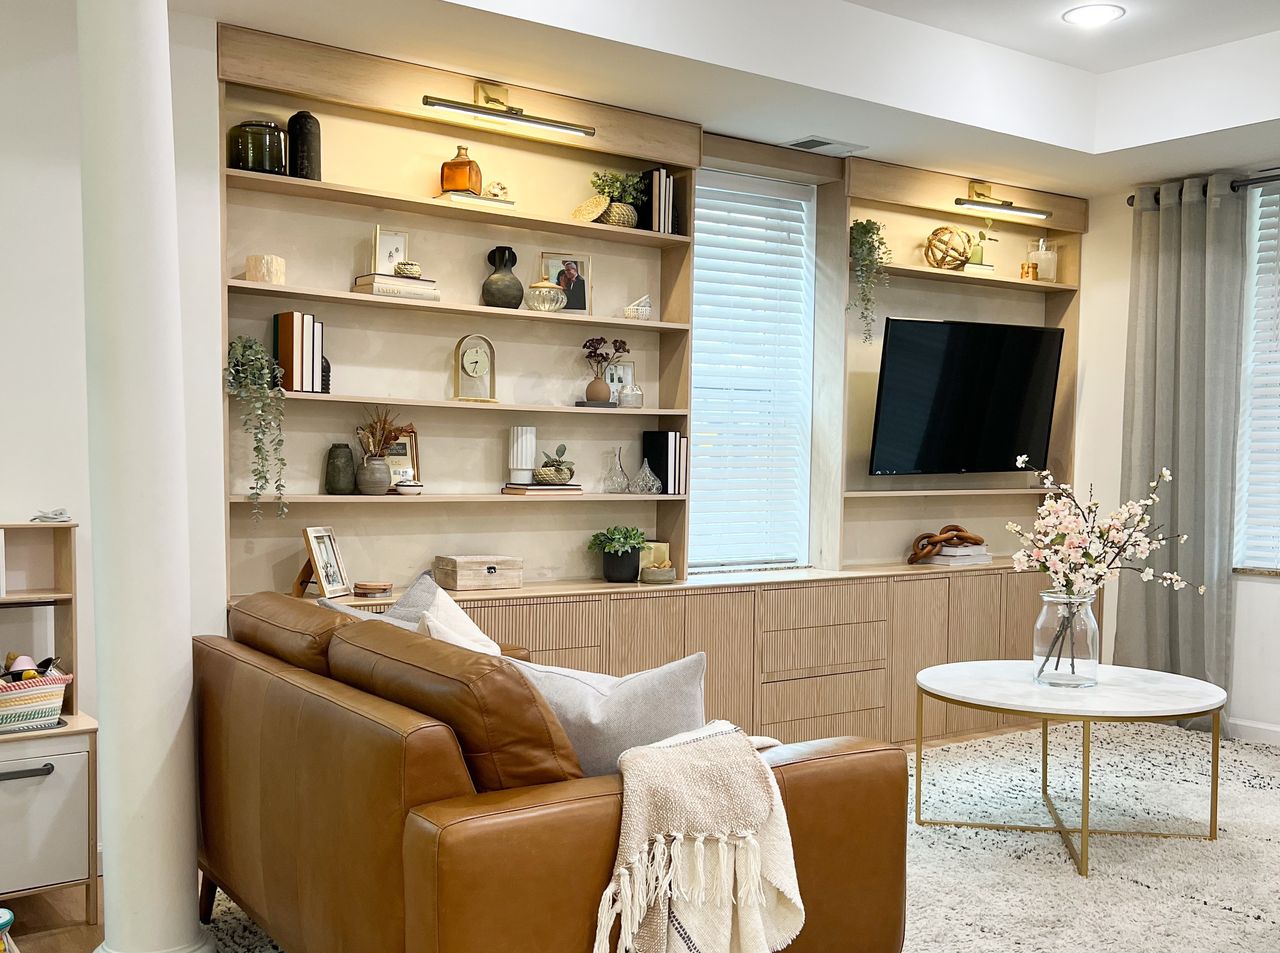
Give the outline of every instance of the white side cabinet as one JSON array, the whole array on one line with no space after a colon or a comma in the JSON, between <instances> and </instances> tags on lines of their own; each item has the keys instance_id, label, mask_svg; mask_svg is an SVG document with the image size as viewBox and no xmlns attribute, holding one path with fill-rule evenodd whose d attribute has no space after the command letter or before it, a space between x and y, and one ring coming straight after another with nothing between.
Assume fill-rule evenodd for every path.
<instances>
[{"instance_id":1,"label":"white side cabinet","mask_svg":"<svg viewBox=\"0 0 1280 953\"><path fill-rule=\"evenodd\" d=\"M54 888L84 886L87 922L96 924L98 903L96 808L96 722L84 715L68 715L65 726L44 731L0 735L0 850L0 900Z\"/></svg>"}]
</instances>

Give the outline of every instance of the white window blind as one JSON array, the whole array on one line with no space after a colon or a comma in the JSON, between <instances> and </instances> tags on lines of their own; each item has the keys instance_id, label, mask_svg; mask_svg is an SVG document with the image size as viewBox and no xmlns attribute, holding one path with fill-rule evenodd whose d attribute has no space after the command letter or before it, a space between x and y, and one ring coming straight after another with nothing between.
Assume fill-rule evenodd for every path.
<instances>
[{"instance_id":1,"label":"white window blind","mask_svg":"<svg viewBox=\"0 0 1280 953\"><path fill-rule=\"evenodd\" d=\"M690 511L690 566L700 568L808 563L811 434L815 188L748 176L699 171L695 204Z\"/></svg>"},{"instance_id":2,"label":"white window blind","mask_svg":"<svg viewBox=\"0 0 1280 953\"><path fill-rule=\"evenodd\" d=\"M1280 258L1280 183L1250 190L1249 237L1250 242L1246 294L1246 320L1239 432L1237 448L1236 566L1280 570Z\"/></svg>"}]
</instances>

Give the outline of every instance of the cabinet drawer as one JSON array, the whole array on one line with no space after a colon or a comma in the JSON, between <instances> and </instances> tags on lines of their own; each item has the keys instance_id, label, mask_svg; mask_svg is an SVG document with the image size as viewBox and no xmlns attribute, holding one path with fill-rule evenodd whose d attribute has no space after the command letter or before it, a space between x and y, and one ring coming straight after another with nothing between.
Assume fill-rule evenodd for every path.
<instances>
[{"instance_id":1,"label":"cabinet drawer","mask_svg":"<svg viewBox=\"0 0 1280 953\"><path fill-rule=\"evenodd\" d=\"M835 737L851 736L885 741L886 716L884 707L866 710L762 725L760 731L763 735L774 738L786 744Z\"/></svg>"},{"instance_id":2,"label":"cabinet drawer","mask_svg":"<svg viewBox=\"0 0 1280 953\"><path fill-rule=\"evenodd\" d=\"M0 893L81 880L88 876L88 805L89 787L88 754L82 752L0 762L0 846ZM25 772L35 772L33 777L20 777Z\"/></svg>"},{"instance_id":3,"label":"cabinet drawer","mask_svg":"<svg viewBox=\"0 0 1280 953\"><path fill-rule=\"evenodd\" d=\"M883 707L885 703L885 669L877 669L868 671L815 677L768 683L761 685L759 721L763 724L768 724Z\"/></svg>"},{"instance_id":4,"label":"cabinet drawer","mask_svg":"<svg viewBox=\"0 0 1280 953\"><path fill-rule=\"evenodd\" d=\"M886 659L887 650L887 622L867 622L861 623L769 631L762 634L762 672L769 673L846 664L854 664Z\"/></svg>"},{"instance_id":5,"label":"cabinet drawer","mask_svg":"<svg viewBox=\"0 0 1280 953\"><path fill-rule=\"evenodd\" d=\"M887 584L883 582L767 589L760 592L762 629L766 631L880 621L887 620Z\"/></svg>"},{"instance_id":6,"label":"cabinet drawer","mask_svg":"<svg viewBox=\"0 0 1280 953\"><path fill-rule=\"evenodd\" d=\"M509 603L497 605L483 603L461 604L484 633L499 643L520 645L534 653L558 650L600 646L604 644L604 600L594 599Z\"/></svg>"}]
</instances>

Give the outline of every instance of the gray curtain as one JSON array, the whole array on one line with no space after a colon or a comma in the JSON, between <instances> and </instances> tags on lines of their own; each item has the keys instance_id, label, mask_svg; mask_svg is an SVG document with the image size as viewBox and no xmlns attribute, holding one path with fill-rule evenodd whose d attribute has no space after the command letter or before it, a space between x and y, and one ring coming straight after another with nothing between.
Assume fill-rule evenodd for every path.
<instances>
[{"instance_id":1,"label":"gray curtain","mask_svg":"<svg viewBox=\"0 0 1280 953\"><path fill-rule=\"evenodd\" d=\"M1232 623L1232 541L1235 445L1240 371L1246 192L1232 193L1229 175L1214 175L1138 189L1135 197L1122 476L1122 499L1139 499L1149 492L1148 483L1163 465L1173 470L1174 482L1159 484L1160 503L1153 510L1153 525L1163 524L1166 532L1190 534L1187 544L1170 544L1149 562L1156 572L1175 570L1192 584L1179 593L1123 572L1119 590L1115 663L1157 669L1206 679L1226 689L1230 670ZM1194 591L1199 583L1208 586L1203 598Z\"/></svg>"}]
</instances>

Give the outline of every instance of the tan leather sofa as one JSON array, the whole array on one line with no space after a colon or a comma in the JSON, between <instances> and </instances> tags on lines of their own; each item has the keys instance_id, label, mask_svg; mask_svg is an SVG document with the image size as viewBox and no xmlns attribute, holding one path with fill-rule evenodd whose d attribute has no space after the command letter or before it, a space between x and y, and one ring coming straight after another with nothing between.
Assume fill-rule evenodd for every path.
<instances>
[{"instance_id":1,"label":"tan leather sofa","mask_svg":"<svg viewBox=\"0 0 1280 953\"><path fill-rule=\"evenodd\" d=\"M541 698L519 697L518 672L502 660L454 649L426 661L413 657L418 637L382 622L357 622L309 603L270 593L239 602L230 615L231 638L198 637L194 646L199 763L202 914L208 919L216 884L289 953L587 953L592 947L596 908L613 866L621 814L620 776L582 778L574 756L529 741L549 727ZM807 923L791 949L797 953L896 953L903 944L905 886L906 766L902 750L875 742L832 738L766 751L786 802ZM523 785L549 771L565 780ZM435 718L380 694L449 716Z\"/></svg>"}]
</instances>

